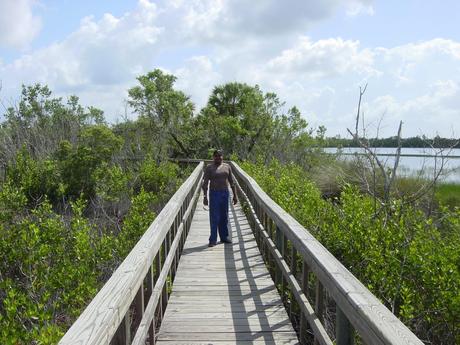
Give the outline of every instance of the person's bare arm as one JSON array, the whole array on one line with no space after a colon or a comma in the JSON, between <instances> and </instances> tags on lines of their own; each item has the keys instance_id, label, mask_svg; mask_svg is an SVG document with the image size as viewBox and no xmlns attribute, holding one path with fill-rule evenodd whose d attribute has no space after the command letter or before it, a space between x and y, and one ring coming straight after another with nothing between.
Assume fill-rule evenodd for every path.
<instances>
[{"instance_id":1,"label":"person's bare arm","mask_svg":"<svg viewBox=\"0 0 460 345\"><path fill-rule=\"evenodd\" d=\"M203 177L202 187L203 193L203 203L206 207L209 204L207 196L209 180L210 174L208 165L205 169Z\"/></svg>"},{"instance_id":2,"label":"person's bare arm","mask_svg":"<svg viewBox=\"0 0 460 345\"><path fill-rule=\"evenodd\" d=\"M233 203L234 205L237 204L238 200L236 190L234 179L231 167L229 164L229 174L228 179L230 186L232 190L233 196Z\"/></svg>"}]
</instances>

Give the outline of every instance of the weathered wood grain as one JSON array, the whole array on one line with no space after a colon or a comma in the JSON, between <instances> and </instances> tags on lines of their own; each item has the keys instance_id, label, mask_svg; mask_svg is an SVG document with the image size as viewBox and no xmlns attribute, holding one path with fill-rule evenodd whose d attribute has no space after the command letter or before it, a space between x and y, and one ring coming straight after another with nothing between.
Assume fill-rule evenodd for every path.
<instances>
[{"instance_id":1,"label":"weathered wood grain","mask_svg":"<svg viewBox=\"0 0 460 345\"><path fill-rule=\"evenodd\" d=\"M174 310L166 311L165 316L169 320L173 320L178 321L185 320L207 319L211 320L226 319L236 320L238 319L249 320L253 319L260 320L276 320L283 321L287 320L285 310L279 309L275 309L277 310L266 311L263 313L255 313L249 314L245 311L246 312L233 312L229 311L225 312L211 312L201 313L194 311L180 311L178 312ZM212 325L212 321L208 324Z\"/></svg>"},{"instance_id":2,"label":"weathered wood grain","mask_svg":"<svg viewBox=\"0 0 460 345\"><path fill-rule=\"evenodd\" d=\"M226 333L220 332L192 332L188 333L176 332L169 333L160 331L159 341L166 340L182 341L186 340L197 341L195 340L204 341L255 341L259 340L268 341L274 341L276 345L278 340L288 341L297 340L296 332L288 332L284 331L280 332L273 331L265 332L230 332Z\"/></svg>"},{"instance_id":3,"label":"weathered wood grain","mask_svg":"<svg viewBox=\"0 0 460 345\"><path fill-rule=\"evenodd\" d=\"M252 340L248 341L238 340L231 341L227 340L222 341L218 340L219 341L213 340L211 344L209 341L196 341L188 340L184 341L174 340L163 340L156 343L162 345L211 345L209 344L216 345L276 345L298 345L299 343L297 339L290 340L280 339L276 340L278 341L264 340Z\"/></svg>"},{"instance_id":4,"label":"weathered wood grain","mask_svg":"<svg viewBox=\"0 0 460 345\"><path fill-rule=\"evenodd\" d=\"M284 318L271 318L263 319L257 318L257 314L255 317L246 319L219 318L213 319L213 326L226 326L230 325L235 326L259 326L278 327L282 327L287 325L291 325L291 321ZM198 327L203 325L209 323L209 319L203 318L187 319L179 320L175 320L171 318L168 323L168 327L170 326L179 328L182 324L185 327L196 326Z\"/></svg>"}]
</instances>

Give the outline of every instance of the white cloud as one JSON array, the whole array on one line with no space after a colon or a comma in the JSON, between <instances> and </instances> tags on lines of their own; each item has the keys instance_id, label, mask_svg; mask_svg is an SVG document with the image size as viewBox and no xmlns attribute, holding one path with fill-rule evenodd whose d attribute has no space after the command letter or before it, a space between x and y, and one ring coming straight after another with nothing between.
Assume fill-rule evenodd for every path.
<instances>
[{"instance_id":1,"label":"white cloud","mask_svg":"<svg viewBox=\"0 0 460 345\"><path fill-rule=\"evenodd\" d=\"M41 19L33 13L34 0L2 0L0 3L0 46L6 46L23 49L37 36L41 28Z\"/></svg>"},{"instance_id":2,"label":"white cloud","mask_svg":"<svg viewBox=\"0 0 460 345\"><path fill-rule=\"evenodd\" d=\"M278 56L272 59L268 63L269 69L279 72L285 72L296 78L300 76L306 75L311 78L324 78L344 75L346 73L353 72L371 74L376 72L373 67L373 54L369 49L359 49L359 41L346 41L340 38L334 38L313 42L307 37L301 37L299 41L295 47L285 50Z\"/></svg>"},{"instance_id":3,"label":"white cloud","mask_svg":"<svg viewBox=\"0 0 460 345\"><path fill-rule=\"evenodd\" d=\"M428 41L416 43L412 43L388 49L383 48L379 49L387 54L386 58L399 57L404 57L412 61L420 61L435 54L450 56L460 59L460 43L452 40L440 38L436 38Z\"/></svg>"},{"instance_id":4,"label":"white cloud","mask_svg":"<svg viewBox=\"0 0 460 345\"><path fill-rule=\"evenodd\" d=\"M78 29L62 41L33 52L16 60L11 64L0 66L0 78L6 91L18 88L18 84L39 82L47 84L58 93L74 93L80 96L84 102L96 101L88 104L101 107L110 112L122 106L120 90L126 90L130 84L134 84L136 76L147 71L150 67L151 62L157 55L161 49L158 45L158 40L162 33L163 29L157 25L157 19L158 11L155 4L142 0L134 11L126 13L118 18L106 13L101 19L97 20L91 16L83 18ZM106 90L110 91L119 90L116 94L112 94L113 100L106 103ZM94 92L95 96L89 97Z\"/></svg>"},{"instance_id":5,"label":"white cloud","mask_svg":"<svg viewBox=\"0 0 460 345\"><path fill-rule=\"evenodd\" d=\"M347 16L354 17L360 15L366 15L373 16L375 13L374 7L369 3L365 1L359 2L361 1L357 1L355 2L351 2L348 6L346 12Z\"/></svg>"},{"instance_id":6,"label":"white cloud","mask_svg":"<svg viewBox=\"0 0 460 345\"><path fill-rule=\"evenodd\" d=\"M175 0L169 6L182 12L183 18L181 32L187 39L199 42L211 42L218 45L225 45L230 42L236 43L257 38L258 41L265 40L271 42L275 39L287 40L287 35L293 34L295 36L311 27L315 23L330 17L343 3L359 7L368 8L369 0L348 0L344 1L336 0L314 0L310 1L288 0L283 1L275 0L254 1L250 2L243 0L191 0L187 1Z\"/></svg>"},{"instance_id":7,"label":"white cloud","mask_svg":"<svg viewBox=\"0 0 460 345\"><path fill-rule=\"evenodd\" d=\"M197 110L206 105L209 95L212 90L212 88L221 82L221 76L214 68L212 61L207 56L194 56L186 61L185 66L173 71L173 74L179 78L176 83L176 87L191 97L197 106Z\"/></svg>"},{"instance_id":8,"label":"white cloud","mask_svg":"<svg viewBox=\"0 0 460 345\"><path fill-rule=\"evenodd\" d=\"M314 125L325 124L330 135L338 133L346 136L346 128L353 126L359 87L368 82L369 86L364 98L363 111L370 130L375 134L380 121L383 115L383 121L380 127L380 134L385 136L394 135L399 119L404 121L404 135L433 134L438 132L448 136L452 135L452 128L456 126L458 136L460 117L460 106L459 81L451 77L459 73L458 48L460 43L450 40L438 39L391 48L363 48L358 41L347 41L336 38L314 41L303 36L298 42L263 64L251 74L258 83L272 88L291 104L298 105L307 119Z\"/></svg>"},{"instance_id":9,"label":"white cloud","mask_svg":"<svg viewBox=\"0 0 460 345\"><path fill-rule=\"evenodd\" d=\"M421 94L416 97L404 100L400 99L393 95L389 95L379 96L366 105L367 113L373 114L373 129L376 130L378 117L384 114L383 121L383 130L386 130L386 134L390 135L392 129L394 136L397 128L390 128L391 123L395 127L401 119L403 122L403 135L410 136L425 134L431 136L441 133L446 136L460 135L458 125L456 132L452 133L453 126L460 120L460 83L452 80L438 81L428 86L426 93Z\"/></svg>"},{"instance_id":10,"label":"white cloud","mask_svg":"<svg viewBox=\"0 0 460 345\"><path fill-rule=\"evenodd\" d=\"M94 105L104 110L110 121L123 113L128 88L136 84L135 77L159 67L178 76L176 87L188 94L197 105L197 110L206 103L209 94L215 85L231 81L259 84L263 90L276 92L288 107L297 105L311 125L326 125L329 135L346 134L346 127L353 127L359 86L369 82L363 106L365 117L375 127L382 114L386 113L381 135L393 135L400 119L404 121L404 135L415 135L434 130L449 136L453 126L458 126L460 115L460 80L454 76L460 75L460 43L452 40L438 39L392 47L368 48L358 41L333 37L316 41L304 35L312 23L326 18L344 3L337 0L305 2L297 0L293 8L286 2L270 0L248 4L240 0L181 0L152 2L140 0L136 9L119 16L107 14L100 18L88 17L82 19L79 28L62 41L20 57L10 64L0 64L0 79L3 83L2 98L19 95L18 88L21 83L43 82L47 84L59 95L74 93L81 97L83 104ZM373 2L366 0L346 0L344 10L356 7L369 8Z\"/></svg>"}]
</instances>

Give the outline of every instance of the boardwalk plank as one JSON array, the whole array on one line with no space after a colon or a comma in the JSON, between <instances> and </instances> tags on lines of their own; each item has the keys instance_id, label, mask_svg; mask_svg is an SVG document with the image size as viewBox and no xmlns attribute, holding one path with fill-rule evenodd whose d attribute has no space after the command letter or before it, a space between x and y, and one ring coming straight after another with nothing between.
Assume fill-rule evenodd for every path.
<instances>
[{"instance_id":1,"label":"boardwalk plank","mask_svg":"<svg viewBox=\"0 0 460 345\"><path fill-rule=\"evenodd\" d=\"M203 319L211 319L215 320L222 319L232 319L234 320L239 319L252 320L250 319L261 320L275 320L282 321L287 320L285 311L280 309L278 310L266 311L262 313L235 312L210 312L200 313L196 311L178 311L176 310L165 313L165 320L162 325L166 325L168 320L180 320Z\"/></svg>"},{"instance_id":2,"label":"boardwalk plank","mask_svg":"<svg viewBox=\"0 0 460 345\"><path fill-rule=\"evenodd\" d=\"M172 341L164 340L157 342L157 344L162 345L221 345L298 345L299 343L297 339L293 340L279 340L273 341L263 340L241 341L243 340L227 341L212 341L212 344L208 341L180 341L176 340Z\"/></svg>"},{"instance_id":3,"label":"boardwalk plank","mask_svg":"<svg viewBox=\"0 0 460 345\"><path fill-rule=\"evenodd\" d=\"M193 341L197 340L202 341L253 341L257 340L268 341L275 341L280 340L289 341L296 340L297 336L295 332L275 332L270 331L266 332L207 332L199 333L201 332L188 333L176 332L168 333L166 332L160 333L161 340L165 340L184 341L188 340Z\"/></svg>"}]
</instances>

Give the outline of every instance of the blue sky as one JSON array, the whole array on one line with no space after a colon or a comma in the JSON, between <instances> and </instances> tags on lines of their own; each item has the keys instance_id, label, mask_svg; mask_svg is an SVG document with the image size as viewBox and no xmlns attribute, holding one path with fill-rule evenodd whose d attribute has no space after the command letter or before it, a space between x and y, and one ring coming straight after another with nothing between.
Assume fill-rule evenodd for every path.
<instances>
[{"instance_id":1,"label":"blue sky","mask_svg":"<svg viewBox=\"0 0 460 345\"><path fill-rule=\"evenodd\" d=\"M160 68L179 77L175 86L191 96L198 110L204 105L213 86L231 81L238 81L260 85L264 91L276 92L288 106L297 105L312 127L326 125L328 135L347 135L346 127L352 128L360 84L369 84L364 100L365 128L369 135L389 136L395 134L399 120L403 121L403 136L423 135L460 136L460 28L457 17L460 12L460 1L409 0L403 1L341 0L257 0L249 2L241 0L186 0L92 1L0 0L0 101L8 106L18 101L20 85L38 82L48 84L55 94L63 97L76 94L84 105L92 105L103 109L108 120L115 121L127 113L132 116L125 106L128 88L135 85L137 76L155 68Z\"/></svg>"},{"instance_id":2,"label":"blue sky","mask_svg":"<svg viewBox=\"0 0 460 345\"><path fill-rule=\"evenodd\" d=\"M311 30L310 36L315 39L320 39L339 36L345 39L359 40L365 47L377 47L381 46L388 47L429 40L436 38L450 38L456 40L460 40L460 31L458 23L458 16L460 12L460 2L452 0L435 1L427 0L388 0L372 2L373 15L349 16L344 16L343 12L337 11L333 17L320 23Z\"/></svg>"}]
</instances>

